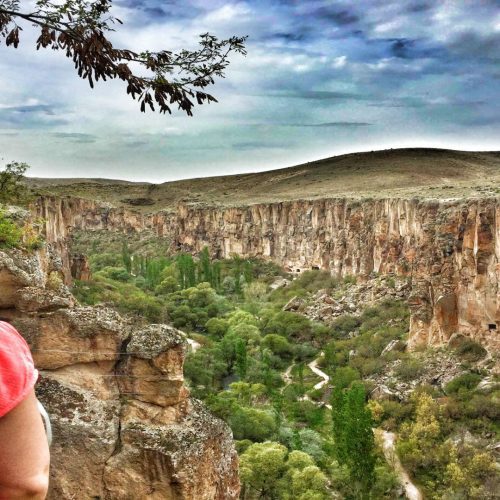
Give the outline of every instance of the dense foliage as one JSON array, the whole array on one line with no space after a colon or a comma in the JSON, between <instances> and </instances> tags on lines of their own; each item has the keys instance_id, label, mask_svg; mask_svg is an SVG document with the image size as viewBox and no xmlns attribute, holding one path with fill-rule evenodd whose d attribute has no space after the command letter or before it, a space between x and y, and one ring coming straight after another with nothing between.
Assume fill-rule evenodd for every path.
<instances>
[{"instance_id":1,"label":"dense foliage","mask_svg":"<svg viewBox=\"0 0 500 500\"><path fill-rule=\"evenodd\" d=\"M236 257L214 262L206 248L196 259L186 253L167 257L135 254L124 243L121 253L90 255L94 281L77 284L75 294L86 303L109 302L123 311L151 321L167 321L184 331L200 345L187 356L184 370L193 395L205 401L212 411L231 426L241 458L242 497L248 499L330 499L334 490L346 498L397 498L398 481L374 439L372 427L379 426L399 433L398 449L401 459L429 498L491 498L496 484L492 455L474 443L456 443L455 435L465 428L478 435L495 435L498 416L497 392L480 393L477 388L481 375L472 371L471 358L479 355L480 348L468 344L452 354L461 357L465 373L448 383L444 390L430 389L416 382L426 371L426 357L421 353L410 354L399 350L384 351L390 343L403 341L408 330L409 310L402 300L386 300L364 309L361 315L344 314L329 324L314 322L301 312L283 311L283 305L297 295L307 304L318 290L327 290L335 297L354 285L352 278L340 281L321 271L307 271L283 287L269 286L283 279L283 272L272 264ZM388 374L397 382L416 385L411 399L392 398L366 402L377 378ZM314 389L321 380L308 366L315 358L332 383Z\"/></svg>"},{"instance_id":2,"label":"dense foliage","mask_svg":"<svg viewBox=\"0 0 500 500\"><path fill-rule=\"evenodd\" d=\"M30 192L23 182L25 174L29 167L26 163L13 162L8 164L2 169L0 171L0 204L8 205L8 204L25 206L30 198Z\"/></svg>"}]
</instances>

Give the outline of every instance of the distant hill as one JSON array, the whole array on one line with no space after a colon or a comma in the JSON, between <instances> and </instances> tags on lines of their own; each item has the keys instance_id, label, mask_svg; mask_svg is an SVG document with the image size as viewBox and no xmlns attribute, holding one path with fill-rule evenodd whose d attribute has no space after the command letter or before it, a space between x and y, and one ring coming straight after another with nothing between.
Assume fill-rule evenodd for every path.
<instances>
[{"instance_id":1,"label":"distant hill","mask_svg":"<svg viewBox=\"0 0 500 500\"><path fill-rule=\"evenodd\" d=\"M40 193L50 193L95 199L148 212L172 208L179 202L202 205L243 205L301 199L344 197L357 198L403 197L442 198L456 198L500 195L500 152L471 152L436 149L410 148L348 154L272 171L227 176L191 179L158 184L140 183L103 179L53 179L31 178L27 182Z\"/></svg>"}]
</instances>

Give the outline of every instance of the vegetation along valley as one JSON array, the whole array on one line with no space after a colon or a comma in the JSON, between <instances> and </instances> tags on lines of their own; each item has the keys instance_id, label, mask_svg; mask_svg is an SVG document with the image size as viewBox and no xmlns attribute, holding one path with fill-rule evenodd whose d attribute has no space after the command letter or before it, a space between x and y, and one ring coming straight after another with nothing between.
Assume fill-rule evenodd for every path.
<instances>
[{"instance_id":1,"label":"vegetation along valley","mask_svg":"<svg viewBox=\"0 0 500 500\"><path fill-rule=\"evenodd\" d=\"M234 486L242 498L495 498L498 488L498 197L495 179L500 159L497 153L467 153L432 150L395 150L330 159L318 172L318 184L331 182L330 174L341 187L349 160L377 177L389 170L396 177L409 176L405 165L437 161L452 170L457 158L470 163L474 174L454 191L436 186L432 170L418 188L419 196L396 187L381 194L305 199L290 191L286 201L271 199L254 204L212 202L187 194L162 207L143 202L149 196L166 197L179 183L146 186L97 180L68 181L28 179L11 193L29 198L31 212L6 207L2 213L2 309L28 338L45 377L39 393L54 415L56 433L60 431L59 466L53 488L69 492L73 481L82 481L82 472L65 463L68 445L85 460L102 455L95 467L109 480L83 482L86 491L112 491L115 476L135 477L138 469L151 467L151 458L126 448L104 461L107 451L98 449L103 439L118 440L154 456L153 464L167 458L184 482L176 486L166 479L143 479L136 487L139 495L158 480L188 496L195 486L185 470L203 471L206 464L193 462L195 448L217 470L222 455L238 451L218 480ZM202 401L212 423L225 437L225 450L185 420L196 400ZM296 167L253 179L259 185L293 177ZM160 450L147 441L137 445L138 425L143 433L159 433ZM208 179L205 183L233 191L241 176L222 181ZM111 202L92 192L114 191L121 201ZM111 416L112 428L101 428L102 411ZM311 164L307 174L313 182L316 165ZM95 439L96 451L86 450Z\"/></svg>"},{"instance_id":2,"label":"vegetation along valley","mask_svg":"<svg viewBox=\"0 0 500 500\"><path fill-rule=\"evenodd\" d=\"M500 0L75 0L0 0L0 500L499 500L500 493Z\"/></svg>"}]
</instances>

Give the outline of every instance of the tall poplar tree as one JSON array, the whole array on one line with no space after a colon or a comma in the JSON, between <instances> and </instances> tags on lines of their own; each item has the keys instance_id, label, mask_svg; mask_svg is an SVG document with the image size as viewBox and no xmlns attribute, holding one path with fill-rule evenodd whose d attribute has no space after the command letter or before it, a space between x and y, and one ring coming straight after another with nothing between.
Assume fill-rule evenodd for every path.
<instances>
[{"instance_id":1,"label":"tall poplar tree","mask_svg":"<svg viewBox=\"0 0 500 500\"><path fill-rule=\"evenodd\" d=\"M350 389L344 392L340 389L335 389L332 399L332 411L333 433L335 441L337 461L348 466L352 482L359 498L368 498L375 479L374 473L375 459L374 451L375 445L372 428L373 424L372 415L365 402L366 394L363 384L355 382Z\"/></svg>"}]
</instances>

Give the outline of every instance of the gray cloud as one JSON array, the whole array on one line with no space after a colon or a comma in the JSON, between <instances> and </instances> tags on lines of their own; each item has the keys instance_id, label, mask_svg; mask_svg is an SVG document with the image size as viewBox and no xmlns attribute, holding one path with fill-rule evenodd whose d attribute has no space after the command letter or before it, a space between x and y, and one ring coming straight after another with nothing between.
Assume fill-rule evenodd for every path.
<instances>
[{"instance_id":1,"label":"gray cloud","mask_svg":"<svg viewBox=\"0 0 500 500\"><path fill-rule=\"evenodd\" d=\"M54 110L53 106L49 105L37 104L31 105L6 106L0 109L0 113L4 112L5 113L40 113L52 116L56 114Z\"/></svg>"},{"instance_id":2,"label":"gray cloud","mask_svg":"<svg viewBox=\"0 0 500 500\"><path fill-rule=\"evenodd\" d=\"M137 105L124 95L122 82L101 83L92 91L77 78L64 56L50 51L33 51L27 40L18 51L0 47L0 150L13 158L20 154L42 170L37 174L80 175L82 168L90 175L100 175L104 163L111 177L146 178L176 178L276 167L330 155L335 152L359 149L359 135L363 134L363 144L373 149L423 141L461 148L471 136L470 148L485 149L498 142L500 107L500 33L495 25L499 1L459 2L438 2L427 0L360 0L356 2L341 0L119 0L114 4L125 23L112 36L121 44L135 49L195 47L197 34L207 31L223 36L248 34L248 57L234 57L226 78L210 89L220 102L197 110L191 120L179 113L173 117L138 113ZM25 25L24 37L28 37L29 25ZM75 146L81 154L74 160Z\"/></svg>"},{"instance_id":3,"label":"gray cloud","mask_svg":"<svg viewBox=\"0 0 500 500\"><path fill-rule=\"evenodd\" d=\"M72 142L81 143L83 144L88 143L92 143L96 142L97 138L95 135L83 133L73 133L57 132L53 132L52 136L58 139L68 140Z\"/></svg>"},{"instance_id":4,"label":"gray cloud","mask_svg":"<svg viewBox=\"0 0 500 500\"><path fill-rule=\"evenodd\" d=\"M320 7L314 11L313 10L313 15L319 18L326 20L332 21L336 24L343 26L350 25L359 21L359 17L353 12L346 9L340 9L334 5L326 5Z\"/></svg>"},{"instance_id":5,"label":"gray cloud","mask_svg":"<svg viewBox=\"0 0 500 500\"><path fill-rule=\"evenodd\" d=\"M362 122L357 122L340 121L336 122L314 123L292 124L288 124L283 126L300 127L323 128L337 128L335 127L344 128L350 128L363 127L373 125L372 123Z\"/></svg>"}]
</instances>

